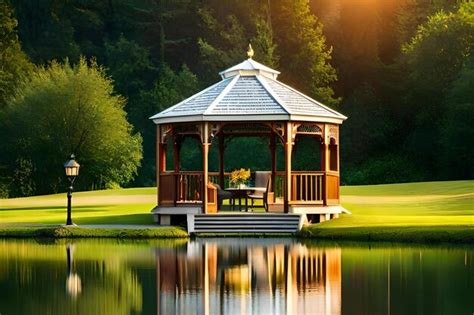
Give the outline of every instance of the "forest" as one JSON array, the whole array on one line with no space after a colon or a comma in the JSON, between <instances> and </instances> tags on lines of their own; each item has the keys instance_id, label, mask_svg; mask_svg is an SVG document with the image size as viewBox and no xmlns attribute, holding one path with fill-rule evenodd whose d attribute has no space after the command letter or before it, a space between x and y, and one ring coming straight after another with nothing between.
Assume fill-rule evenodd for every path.
<instances>
[{"instance_id":1,"label":"forest","mask_svg":"<svg viewBox=\"0 0 474 315\"><path fill-rule=\"evenodd\" d=\"M48 0L38 1L0 0L0 197L24 196L64 191L67 187L61 166L71 153L75 153L83 169L78 189L95 189L155 185L155 125L147 118L220 80L218 72L244 60L249 42L255 50L255 60L280 71L279 79L349 117L341 129L341 183L350 185L462 179L474 179L474 3L466 0L106 0ZM254 156L265 156L260 139L245 139L241 144L246 151L257 153L247 160L230 148L226 155L227 167L250 167L253 171L267 166ZM197 147L187 147L184 164L194 167Z\"/></svg>"}]
</instances>

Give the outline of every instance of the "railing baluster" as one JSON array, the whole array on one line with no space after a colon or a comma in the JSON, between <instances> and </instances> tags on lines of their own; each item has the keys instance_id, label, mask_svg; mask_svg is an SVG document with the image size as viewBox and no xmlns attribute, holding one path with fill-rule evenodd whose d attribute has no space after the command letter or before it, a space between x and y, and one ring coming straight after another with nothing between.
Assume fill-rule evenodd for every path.
<instances>
[{"instance_id":1,"label":"railing baluster","mask_svg":"<svg viewBox=\"0 0 474 315\"><path fill-rule=\"evenodd\" d=\"M303 200L303 194L302 179L302 175L297 175L297 179L299 183L299 200Z\"/></svg>"},{"instance_id":2,"label":"railing baluster","mask_svg":"<svg viewBox=\"0 0 474 315\"><path fill-rule=\"evenodd\" d=\"M323 176L319 176L318 187L319 185L319 200L323 200L323 192L322 194L323 186L322 188L323 184Z\"/></svg>"},{"instance_id":3,"label":"railing baluster","mask_svg":"<svg viewBox=\"0 0 474 315\"><path fill-rule=\"evenodd\" d=\"M306 201L311 200L310 195L311 191L309 190L308 179L312 176L310 175L305 175L305 183L306 197Z\"/></svg>"}]
</instances>

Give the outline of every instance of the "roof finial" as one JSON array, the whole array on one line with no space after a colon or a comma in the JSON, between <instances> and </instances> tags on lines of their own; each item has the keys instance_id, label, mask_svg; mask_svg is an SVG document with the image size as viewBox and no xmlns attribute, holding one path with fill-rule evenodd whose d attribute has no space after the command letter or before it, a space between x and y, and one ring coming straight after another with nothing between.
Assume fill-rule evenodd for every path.
<instances>
[{"instance_id":1,"label":"roof finial","mask_svg":"<svg viewBox=\"0 0 474 315\"><path fill-rule=\"evenodd\" d=\"M253 59L252 58L254 54L254 50L253 50L251 45L249 42L248 51L247 49L247 54L249 59Z\"/></svg>"}]
</instances>

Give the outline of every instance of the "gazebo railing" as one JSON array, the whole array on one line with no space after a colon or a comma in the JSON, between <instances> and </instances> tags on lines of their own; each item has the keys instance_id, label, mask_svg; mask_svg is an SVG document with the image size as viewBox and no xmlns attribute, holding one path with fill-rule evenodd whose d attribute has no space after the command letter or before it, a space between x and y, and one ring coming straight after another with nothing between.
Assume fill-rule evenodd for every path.
<instances>
[{"instance_id":1,"label":"gazebo railing","mask_svg":"<svg viewBox=\"0 0 474 315\"><path fill-rule=\"evenodd\" d=\"M324 177L324 172L292 172L291 181L292 179L292 184L291 201L303 202L316 203L323 203L324 193L323 183Z\"/></svg>"},{"instance_id":2,"label":"gazebo railing","mask_svg":"<svg viewBox=\"0 0 474 315\"><path fill-rule=\"evenodd\" d=\"M159 189L160 201L161 205L175 205L178 203L196 203L201 202L203 185L203 176L202 172L170 172L166 173L160 174L160 185Z\"/></svg>"},{"instance_id":3,"label":"gazebo railing","mask_svg":"<svg viewBox=\"0 0 474 315\"><path fill-rule=\"evenodd\" d=\"M185 203L201 201L203 180L203 176L202 172L181 172L175 173L176 179L177 190L177 194L176 203Z\"/></svg>"},{"instance_id":4,"label":"gazebo railing","mask_svg":"<svg viewBox=\"0 0 474 315\"><path fill-rule=\"evenodd\" d=\"M338 174L332 174L331 172L313 171L303 171L305 172L293 171L291 177L291 184L290 203L324 204L324 194L327 193L328 200L339 200L339 181ZM176 172L160 174L161 184L160 195L162 204L176 204L197 203L202 201L203 177L203 172ZM273 186L274 198L282 200L284 195L285 172L278 171L275 175L275 180ZM215 183L219 183L219 174L216 172L209 172L209 182ZM228 185L228 179L229 173L225 173L225 183L223 189Z\"/></svg>"}]
</instances>

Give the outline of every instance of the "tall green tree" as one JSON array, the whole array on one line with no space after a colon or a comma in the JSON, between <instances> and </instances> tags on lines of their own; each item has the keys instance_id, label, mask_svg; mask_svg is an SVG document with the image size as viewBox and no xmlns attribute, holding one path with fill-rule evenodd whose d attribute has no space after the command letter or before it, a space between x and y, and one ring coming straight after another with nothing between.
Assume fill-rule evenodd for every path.
<instances>
[{"instance_id":1,"label":"tall green tree","mask_svg":"<svg viewBox=\"0 0 474 315\"><path fill-rule=\"evenodd\" d=\"M42 1L25 1L13 0L19 22L19 33L26 52L33 62L38 63L42 63L47 62L53 59L62 59L67 57L73 60L78 60L81 53L80 48L74 38L75 30L71 22L70 16L76 10L74 2L50 0Z\"/></svg>"},{"instance_id":2,"label":"tall green tree","mask_svg":"<svg viewBox=\"0 0 474 315\"><path fill-rule=\"evenodd\" d=\"M330 63L331 58L332 48L328 47L323 32L323 26L316 17L310 11L308 0L283 0L271 2L271 17L277 49L281 61L280 68L282 72L281 79L296 87L314 97L318 100L328 105L332 106L336 105L341 101L335 95L331 86L337 79L336 71Z\"/></svg>"},{"instance_id":3,"label":"tall green tree","mask_svg":"<svg viewBox=\"0 0 474 315\"><path fill-rule=\"evenodd\" d=\"M116 42L108 41L105 42L105 60L108 69L107 71L111 76L115 83L115 87L118 92L128 97L129 101L128 107L134 107L133 103L142 91L150 89L159 71L152 61L148 50L137 43L127 39L122 34Z\"/></svg>"},{"instance_id":4,"label":"tall green tree","mask_svg":"<svg viewBox=\"0 0 474 315\"><path fill-rule=\"evenodd\" d=\"M420 158L430 173L437 174L436 153L441 153L440 136L442 119L450 109L446 102L449 89L453 81L458 77L461 70L474 52L474 3L463 3L457 11L451 12L440 11L430 17L426 23L420 26L415 36L404 48L404 63L408 76L406 90L406 103L412 117L411 133L408 137L408 146L413 154Z\"/></svg>"},{"instance_id":5,"label":"tall green tree","mask_svg":"<svg viewBox=\"0 0 474 315\"><path fill-rule=\"evenodd\" d=\"M474 55L471 55L469 59L462 68L459 75L454 81L448 91L446 114L442 121L441 128L441 152L440 157L441 177L447 179L470 179L474 178L474 146L470 144L474 138L474 129L472 128L474 120Z\"/></svg>"},{"instance_id":6,"label":"tall green tree","mask_svg":"<svg viewBox=\"0 0 474 315\"><path fill-rule=\"evenodd\" d=\"M218 80L218 73L228 67L240 62L246 58L246 52L249 42L251 43L255 52L254 59L271 67L276 67L278 62L278 55L276 52L276 43L274 42L273 33L270 17L269 7L265 6L252 14L248 14L249 10L251 4L244 2L231 8L210 6L218 3L211 3L199 10L199 15L201 19L202 29L202 36L198 39L198 43L200 51L201 75L207 85Z\"/></svg>"},{"instance_id":7,"label":"tall green tree","mask_svg":"<svg viewBox=\"0 0 474 315\"><path fill-rule=\"evenodd\" d=\"M143 145L144 159L136 183L148 186L155 184L156 156L156 127L149 117L179 102L189 96L198 91L199 87L198 80L195 74L190 71L188 67L184 65L179 71L174 71L167 65L161 68L156 81L151 89L142 91L136 103L136 107L130 108L130 118L143 136L144 140Z\"/></svg>"},{"instance_id":8,"label":"tall green tree","mask_svg":"<svg viewBox=\"0 0 474 315\"><path fill-rule=\"evenodd\" d=\"M184 63L190 63L195 59L190 54L196 53L195 34L197 20L196 9L196 1L190 0L176 0L172 1L164 0L152 0L142 2L138 1L133 8L133 13L136 28L141 31L142 37L142 43L151 53L156 64L160 66L167 64L175 68L179 68Z\"/></svg>"},{"instance_id":9,"label":"tall green tree","mask_svg":"<svg viewBox=\"0 0 474 315\"><path fill-rule=\"evenodd\" d=\"M405 43L410 41L412 37L416 35L419 26L427 22L428 18L432 15L441 10L448 11L455 11L458 7L459 2L460 4L464 0L404 0L399 4L399 9L397 13L397 17L395 21L400 43Z\"/></svg>"},{"instance_id":10,"label":"tall green tree","mask_svg":"<svg viewBox=\"0 0 474 315\"><path fill-rule=\"evenodd\" d=\"M0 150L10 154L2 157L4 163L8 165L9 175L12 179L11 192L14 196L36 193L49 193L64 190L65 186L62 165L71 153L75 154L82 167L80 178L77 182L78 187L84 189L103 188L126 184L135 177L142 156L141 135L132 133L132 126L128 123L123 108L125 102L124 98L114 93L112 81L106 77L103 69L92 60L87 63L85 59L81 59L78 64L52 62L46 67L40 67L26 80L18 88L1 117L1 133L9 136L1 144ZM28 174L24 175L24 167L27 167ZM31 182L23 182L26 176Z\"/></svg>"},{"instance_id":11,"label":"tall green tree","mask_svg":"<svg viewBox=\"0 0 474 315\"><path fill-rule=\"evenodd\" d=\"M329 105L337 105L340 100L336 97L330 85L336 81L337 77L335 69L330 65L331 53L331 48L327 47L322 30L322 25L310 11L308 0L300 0L294 1L285 0L281 1L260 1L258 6L252 1L242 1L231 7L212 2L202 8L199 12L202 21L203 35L199 40L202 64L201 73L217 78L217 73L229 66L241 61L245 56L246 48L250 40L255 51L254 59L270 66L277 67L282 71L281 76L282 80Z\"/></svg>"},{"instance_id":12,"label":"tall green tree","mask_svg":"<svg viewBox=\"0 0 474 315\"><path fill-rule=\"evenodd\" d=\"M26 55L22 50L18 38L16 29L18 24L14 14L13 10L7 1L1 1L0 4L0 111L5 107L6 101L11 95L17 82L19 81L32 70L33 66L29 61Z\"/></svg>"}]
</instances>

